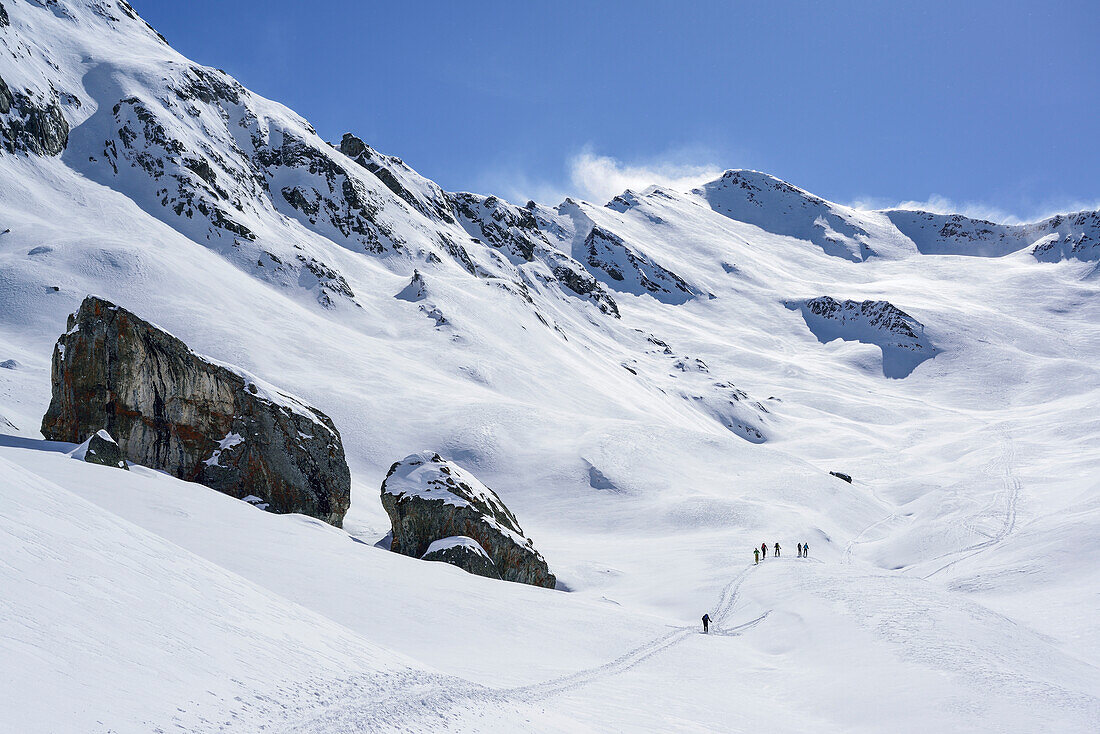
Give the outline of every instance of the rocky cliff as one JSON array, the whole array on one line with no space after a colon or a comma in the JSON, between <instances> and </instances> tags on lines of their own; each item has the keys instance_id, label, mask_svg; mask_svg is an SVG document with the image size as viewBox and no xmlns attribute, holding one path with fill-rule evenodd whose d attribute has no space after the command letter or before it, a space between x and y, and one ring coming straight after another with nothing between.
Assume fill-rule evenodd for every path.
<instances>
[{"instance_id":1,"label":"rocky cliff","mask_svg":"<svg viewBox=\"0 0 1100 734\"><path fill-rule=\"evenodd\" d=\"M822 344L838 338L879 346L883 356L883 374L891 379L907 377L919 364L935 356L939 351L926 334L924 324L888 301L870 300L859 302L852 300L840 301L827 295L800 302L788 303L788 307L800 309L807 325Z\"/></svg>"},{"instance_id":2,"label":"rocky cliff","mask_svg":"<svg viewBox=\"0 0 1100 734\"><path fill-rule=\"evenodd\" d=\"M555 588L556 580L530 538L526 537L517 520L494 492L461 467L431 452L419 452L393 464L383 483L381 491L382 502L391 520L393 537L391 550L409 556L452 563L478 575L551 588Z\"/></svg>"},{"instance_id":3,"label":"rocky cliff","mask_svg":"<svg viewBox=\"0 0 1100 734\"><path fill-rule=\"evenodd\" d=\"M42 433L50 440L78 442L102 429L115 437L126 459L212 488L238 498L258 497L275 513L304 513L339 527L350 503L350 475L339 434L327 415L238 369L195 354L180 340L122 308L90 295L69 318L67 332L59 338L52 357L52 401L42 423Z\"/></svg>"}]
</instances>

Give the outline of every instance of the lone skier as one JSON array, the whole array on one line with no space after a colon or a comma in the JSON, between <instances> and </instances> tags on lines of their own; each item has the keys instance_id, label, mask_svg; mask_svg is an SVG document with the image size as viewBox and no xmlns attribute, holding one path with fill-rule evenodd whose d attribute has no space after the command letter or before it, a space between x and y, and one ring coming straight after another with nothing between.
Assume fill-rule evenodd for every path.
<instances>
[{"instance_id":1,"label":"lone skier","mask_svg":"<svg viewBox=\"0 0 1100 734\"><path fill-rule=\"evenodd\" d=\"M754 565L759 563L760 557L760 549L754 548Z\"/></svg>"},{"instance_id":2,"label":"lone skier","mask_svg":"<svg viewBox=\"0 0 1100 734\"><path fill-rule=\"evenodd\" d=\"M779 543L777 542L776 541L774 549L774 553L775 557L780 557L780 552L781 548Z\"/></svg>"},{"instance_id":3,"label":"lone skier","mask_svg":"<svg viewBox=\"0 0 1100 734\"><path fill-rule=\"evenodd\" d=\"M702 621L704 634L709 634L709 630L710 620L709 614L703 614Z\"/></svg>"},{"instance_id":4,"label":"lone skier","mask_svg":"<svg viewBox=\"0 0 1100 734\"><path fill-rule=\"evenodd\" d=\"M765 558L766 560L767 554L767 547L766 543L762 543L761 548L762 554L764 559Z\"/></svg>"},{"instance_id":5,"label":"lone skier","mask_svg":"<svg viewBox=\"0 0 1100 734\"><path fill-rule=\"evenodd\" d=\"M803 551L803 547L802 543L798 543L797 548L798 557L802 558Z\"/></svg>"}]
</instances>

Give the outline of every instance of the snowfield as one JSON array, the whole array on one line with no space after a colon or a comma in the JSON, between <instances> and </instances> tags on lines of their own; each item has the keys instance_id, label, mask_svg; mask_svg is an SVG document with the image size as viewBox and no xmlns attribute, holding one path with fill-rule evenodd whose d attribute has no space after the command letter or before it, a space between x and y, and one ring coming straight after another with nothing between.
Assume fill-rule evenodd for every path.
<instances>
[{"instance_id":1,"label":"snowfield","mask_svg":"<svg viewBox=\"0 0 1100 734\"><path fill-rule=\"evenodd\" d=\"M395 158L322 141L300 116L175 53L122 2L0 0L0 77L13 96L0 133L18 135L18 110L56 108L67 123L67 145L56 155L0 145L0 729L22 732L668 731L673 732L1095 732L1100 724L1100 285L1095 211L1013 227L921 212L869 212L836 205L760 172L732 171L695 191L629 191L608 203L514 204L444 191ZM301 515L279 515L135 464L130 472L79 462L71 445L43 441L38 427L50 400L50 358L67 316L93 292L172 332L196 352L241 368L274 399L317 406L338 426L352 473L352 505L341 530ZM390 527L378 491L392 462L423 449L454 461L498 494L551 565L558 591L495 581L379 548ZM829 297L846 317L818 322L799 305ZM780 542L784 555L753 564L752 548Z\"/></svg>"}]
</instances>

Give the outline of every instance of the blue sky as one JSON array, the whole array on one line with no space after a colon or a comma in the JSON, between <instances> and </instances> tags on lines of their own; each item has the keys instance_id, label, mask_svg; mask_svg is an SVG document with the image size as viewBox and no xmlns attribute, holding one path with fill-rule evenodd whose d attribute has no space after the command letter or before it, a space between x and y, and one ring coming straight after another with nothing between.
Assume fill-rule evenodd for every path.
<instances>
[{"instance_id":1,"label":"blue sky","mask_svg":"<svg viewBox=\"0 0 1100 734\"><path fill-rule=\"evenodd\" d=\"M879 2L652 2L375 2L275 0L133 0L136 9L180 51L199 62L224 69L252 89L296 109L329 141L350 130L383 152L399 156L444 187L554 203L567 193L596 199L650 178L684 183L728 167L764 170L834 201L889 205L911 200L990 216L1031 218L1055 209L1100 206L1100 2Z\"/></svg>"}]
</instances>

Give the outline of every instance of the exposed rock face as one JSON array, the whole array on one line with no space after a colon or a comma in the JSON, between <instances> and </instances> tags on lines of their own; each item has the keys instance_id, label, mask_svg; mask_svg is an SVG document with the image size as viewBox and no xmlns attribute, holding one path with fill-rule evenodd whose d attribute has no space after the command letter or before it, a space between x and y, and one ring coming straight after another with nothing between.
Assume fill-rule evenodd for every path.
<instances>
[{"instance_id":1,"label":"exposed rock face","mask_svg":"<svg viewBox=\"0 0 1100 734\"><path fill-rule=\"evenodd\" d=\"M850 475L840 472L834 471L830 471L829 474L842 480L850 484L853 482L852 478Z\"/></svg>"},{"instance_id":2,"label":"exposed rock face","mask_svg":"<svg viewBox=\"0 0 1100 734\"><path fill-rule=\"evenodd\" d=\"M807 325L822 344L838 338L876 345L882 350L884 376L892 378L907 377L921 363L935 356L939 351L925 334L924 325L908 314L887 301L839 301L827 295L802 302L787 303L788 307L800 309Z\"/></svg>"},{"instance_id":3,"label":"exposed rock face","mask_svg":"<svg viewBox=\"0 0 1100 734\"><path fill-rule=\"evenodd\" d=\"M78 452L82 453L85 462L129 470L121 449L107 431L101 429L94 434L83 444L79 447Z\"/></svg>"},{"instance_id":4,"label":"exposed rock face","mask_svg":"<svg viewBox=\"0 0 1100 734\"><path fill-rule=\"evenodd\" d=\"M24 152L32 154L52 156L60 154L68 144L69 126L62 112L56 92L50 96L33 94L10 89L4 80L0 77L0 148L9 153Z\"/></svg>"},{"instance_id":5,"label":"exposed rock face","mask_svg":"<svg viewBox=\"0 0 1100 734\"><path fill-rule=\"evenodd\" d=\"M338 431L326 415L243 371L196 355L181 341L127 311L91 295L69 319L67 333L59 338L52 359L53 390L51 404L43 419L42 432L47 439L76 442L103 427L116 438L126 459L212 488L238 498L257 496L275 513L300 512L339 526L350 504L350 476Z\"/></svg>"},{"instance_id":6,"label":"exposed rock face","mask_svg":"<svg viewBox=\"0 0 1100 734\"><path fill-rule=\"evenodd\" d=\"M430 452L420 452L409 456L392 466L381 488L382 502L391 520L393 537L391 550L408 556L453 562L469 572L510 581L552 588L557 583L545 560L495 493L458 465ZM491 567L472 557L477 555L475 545L486 552ZM468 538L473 544L455 538Z\"/></svg>"},{"instance_id":7,"label":"exposed rock face","mask_svg":"<svg viewBox=\"0 0 1100 734\"><path fill-rule=\"evenodd\" d=\"M445 562L463 569L469 573L499 579L500 577L492 560L479 543L471 538L459 536L434 541L429 547L421 560Z\"/></svg>"},{"instance_id":8,"label":"exposed rock face","mask_svg":"<svg viewBox=\"0 0 1100 734\"><path fill-rule=\"evenodd\" d=\"M454 223L453 213L446 196L442 189L433 183L429 186L424 186L424 179L417 174L399 158L382 154L367 145L358 137L350 133L345 133L338 149L361 166L371 172L388 188L412 207L429 218L449 223Z\"/></svg>"},{"instance_id":9,"label":"exposed rock face","mask_svg":"<svg viewBox=\"0 0 1100 734\"><path fill-rule=\"evenodd\" d=\"M553 222L541 216L538 205L531 201L524 207L518 207L493 196L486 196L470 193L451 193L448 197L458 221L471 236L503 253L512 263L517 264L540 261L549 269L552 276L566 291L592 302L602 313L616 318L620 316L616 302L604 286L576 260L555 247L551 240L562 236Z\"/></svg>"},{"instance_id":10,"label":"exposed rock face","mask_svg":"<svg viewBox=\"0 0 1100 734\"><path fill-rule=\"evenodd\" d=\"M1031 252L1038 261L1053 262L1068 259L1087 261L1100 259L1100 211L1084 211L1068 214L1060 214L1038 222L1014 225L1000 224L956 214L935 214L917 211L894 210L885 212L895 226L915 243L922 254L948 254L991 257L1000 257L1025 248L1031 248Z\"/></svg>"},{"instance_id":11,"label":"exposed rock face","mask_svg":"<svg viewBox=\"0 0 1100 734\"><path fill-rule=\"evenodd\" d=\"M629 246L621 236L594 225L582 245L583 261L589 269L605 276L605 281L616 290L636 294L647 293L663 303L680 304L700 294L682 278Z\"/></svg>"}]
</instances>

